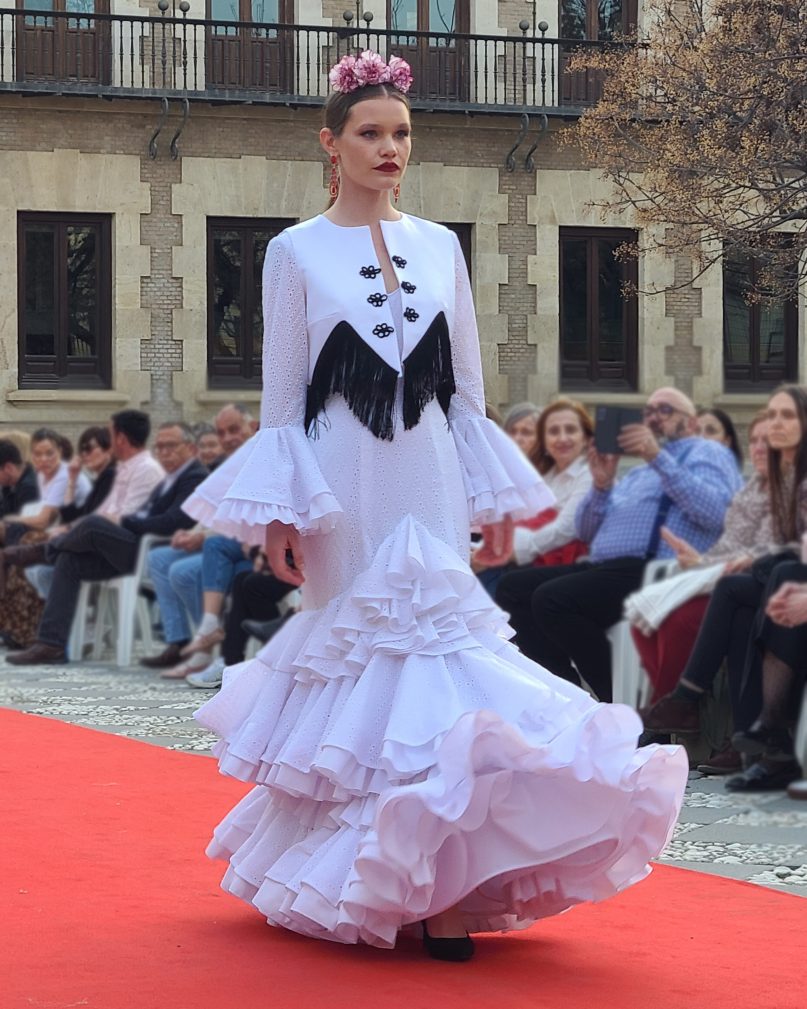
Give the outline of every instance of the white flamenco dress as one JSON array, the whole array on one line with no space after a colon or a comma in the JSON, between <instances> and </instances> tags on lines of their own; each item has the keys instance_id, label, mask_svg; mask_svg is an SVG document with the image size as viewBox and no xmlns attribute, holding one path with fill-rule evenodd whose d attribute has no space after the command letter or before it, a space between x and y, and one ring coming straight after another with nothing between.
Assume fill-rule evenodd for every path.
<instances>
[{"instance_id":1,"label":"white flamenco dress","mask_svg":"<svg viewBox=\"0 0 807 1009\"><path fill-rule=\"evenodd\" d=\"M520 928L581 902L601 900L642 879L670 836L682 799L688 764L679 747L636 747L641 725L635 712L621 705L605 705L523 657L511 643L506 615L493 604L468 566L470 523L535 513L548 503L549 493L510 440L485 418L478 341L465 263L452 236L446 300L456 390L446 415L435 397L424 405L417 424L406 431L400 421L402 379L396 386L394 438L380 439L357 418L341 395L330 396L324 418L307 437L304 421L315 297L305 259L312 235L317 249L335 241L346 264L375 261L368 229L341 229L321 217L289 230L271 243L264 269L264 396L261 432L205 482L186 506L195 517L246 542L262 543L266 523L278 518L305 533L303 607L254 659L227 669L222 690L197 712L198 720L221 737L215 748L222 772L256 785L215 830L208 854L230 861L222 887L257 908L270 923L314 937L392 948L402 927L459 904L469 932ZM383 225L389 251L404 248L421 261L419 281L428 287L429 246L444 256L446 229L406 217ZM392 295L387 303L402 358L402 307Z\"/></svg>"}]
</instances>

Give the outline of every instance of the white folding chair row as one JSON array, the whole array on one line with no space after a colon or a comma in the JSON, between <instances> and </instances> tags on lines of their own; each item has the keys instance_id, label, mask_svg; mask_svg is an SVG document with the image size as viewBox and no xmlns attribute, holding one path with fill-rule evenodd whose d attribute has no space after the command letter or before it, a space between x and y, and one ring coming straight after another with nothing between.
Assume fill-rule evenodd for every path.
<instances>
[{"instance_id":1,"label":"white folding chair row","mask_svg":"<svg viewBox=\"0 0 807 1009\"><path fill-rule=\"evenodd\" d=\"M623 620L609 628L607 635L611 644L613 701L637 708L644 706L649 702L652 685L641 665L639 656L632 639L629 621ZM677 563L672 559L662 559L648 562L644 570L642 586L646 586L661 580L670 575L677 569Z\"/></svg>"},{"instance_id":2,"label":"white folding chair row","mask_svg":"<svg viewBox=\"0 0 807 1009\"><path fill-rule=\"evenodd\" d=\"M151 615L147 599L139 593L145 580L149 550L158 543L167 542L167 538L149 534L140 539L135 567L131 574L100 582L82 582L68 646L68 656L74 660L80 660L84 652L93 587L97 589L95 608L95 627L92 656L95 660L102 657L106 632L111 630L115 643L116 663L121 668L131 663L134 640L141 640L148 651L152 650Z\"/></svg>"}]
</instances>

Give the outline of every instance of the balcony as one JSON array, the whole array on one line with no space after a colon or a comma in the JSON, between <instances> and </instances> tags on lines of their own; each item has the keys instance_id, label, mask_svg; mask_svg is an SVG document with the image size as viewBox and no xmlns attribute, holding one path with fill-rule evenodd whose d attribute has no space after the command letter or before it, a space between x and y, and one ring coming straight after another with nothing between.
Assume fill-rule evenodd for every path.
<instances>
[{"instance_id":1,"label":"balcony","mask_svg":"<svg viewBox=\"0 0 807 1009\"><path fill-rule=\"evenodd\" d=\"M595 75L565 72L570 54L585 47L600 47L603 43L545 37L546 23L539 37L528 36L524 21L520 37L454 33L400 32L354 26L313 26L213 20L168 15L146 16L0 8L0 92L67 94L138 98L184 98L209 102L321 106L328 93L327 70L346 53L369 47L386 56L401 55L411 63L415 80L411 95L414 108L436 111L512 114L532 111L574 117L599 98L599 80Z\"/></svg>"}]
</instances>

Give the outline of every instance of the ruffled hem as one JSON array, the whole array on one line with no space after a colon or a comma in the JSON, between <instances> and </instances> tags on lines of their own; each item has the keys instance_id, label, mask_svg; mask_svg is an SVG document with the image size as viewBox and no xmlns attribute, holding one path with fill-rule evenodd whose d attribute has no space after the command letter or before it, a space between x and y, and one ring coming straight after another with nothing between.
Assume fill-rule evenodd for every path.
<instances>
[{"instance_id":1,"label":"ruffled hem","mask_svg":"<svg viewBox=\"0 0 807 1009\"><path fill-rule=\"evenodd\" d=\"M326 532L333 528L342 508L326 482L302 428L285 427L281 428L264 428L217 468L195 491L183 505L183 509L196 520L224 535L231 536L244 543L262 546L265 540L265 526L275 520L295 526L302 534Z\"/></svg>"},{"instance_id":2,"label":"ruffled hem","mask_svg":"<svg viewBox=\"0 0 807 1009\"><path fill-rule=\"evenodd\" d=\"M555 497L515 443L496 424L484 417L452 420L451 426L462 470L472 523L478 525L495 522L509 515L515 520L531 518L546 508L555 504Z\"/></svg>"},{"instance_id":3,"label":"ruffled hem","mask_svg":"<svg viewBox=\"0 0 807 1009\"><path fill-rule=\"evenodd\" d=\"M218 826L208 853L230 860L223 888L256 906L272 924L336 941L392 946L401 927L459 903L470 932L516 928L584 901L602 899L642 878L672 832L687 777L687 760L677 747L635 748L641 726L637 715L627 707L596 704L588 695L524 658L503 638L504 618L458 556L409 516L381 547L373 563L348 592L323 609L294 616L255 659L227 671L223 688L196 716L222 737L215 749L222 771L259 785Z\"/></svg>"}]
</instances>

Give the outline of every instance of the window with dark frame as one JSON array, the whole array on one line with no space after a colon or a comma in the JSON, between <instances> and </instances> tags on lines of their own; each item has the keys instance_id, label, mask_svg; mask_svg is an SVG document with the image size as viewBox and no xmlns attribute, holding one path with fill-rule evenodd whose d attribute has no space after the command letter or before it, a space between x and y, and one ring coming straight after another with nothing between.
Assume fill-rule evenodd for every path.
<instances>
[{"instance_id":1,"label":"window with dark frame","mask_svg":"<svg viewBox=\"0 0 807 1009\"><path fill-rule=\"evenodd\" d=\"M769 390L786 381L798 381L798 307L796 299L766 298L762 281L762 264L759 259L726 249L723 260L723 321L724 391ZM760 299L749 299L749 291L759 291ZM793 271L798 270L794 256Z\"/></svg>"},{"instance_id":2,"label":"window with dark frame","mask_svg":"<svg viewBox=\"0 0 807 1009\"><path fill-rule=\"evenodd\" d=\"M636 390L638 377L638 314L636 293L626 295L625 286L637 285L638 267L636 258L620 259L615 255L620 246L637 241L637 232L625 229L583 228L560 228L560 379L563 390Z\"/></svg>"},{"instance_id":3,"label":"window with dark frame","mask_svg":"<svg viewBox=\"0 0 807 1009\"><path fill-rule=\"evenodd\" d=\"M20 212L18 216L18 310L19 388L111 388L112 342L111 215Z\"/></svg>"},{"instance_id":4,"label":"window with dark frame","mask_svg":"<svg viewBox=\"0 0 807 1009\"><path fill-rule=\"evenodd\" d=\"M236 219L208 218L207 236L208 304L208 382L210 388L261 387L261 375L263 330L262 299L262 270L266 248L270 240L287 227L297 222L293 219Z\"/></svg>"}]
</instances>

